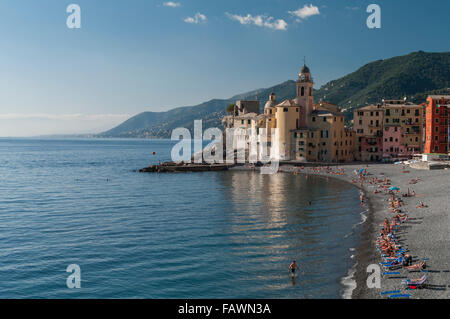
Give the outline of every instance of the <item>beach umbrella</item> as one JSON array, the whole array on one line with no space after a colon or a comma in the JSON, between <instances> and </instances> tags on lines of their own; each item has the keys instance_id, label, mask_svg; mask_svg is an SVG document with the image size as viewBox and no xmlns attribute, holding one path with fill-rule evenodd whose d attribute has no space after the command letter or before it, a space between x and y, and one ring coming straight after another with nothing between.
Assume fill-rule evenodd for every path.
<instances>
[{"instance_id":1,"label":"beach umbrella","mask_svg":"<svg viewBox=\"0 0 450 319\"><path fill-rule=\"evenodd\" d=\"M396 187L390 187L389 189L392 191L396 191L400 190L400 188Z\"/></svg>"},{"instance_id":2,"label":"beach umbrella","mask_svg":"<svg viewBox=\"0 0 450 319\"><path fill-rule=\"evenodd\" d=\"M359 173L363 173L364 171L364 169L360 169L359 172Z\"/></svg>"}]
</instances>

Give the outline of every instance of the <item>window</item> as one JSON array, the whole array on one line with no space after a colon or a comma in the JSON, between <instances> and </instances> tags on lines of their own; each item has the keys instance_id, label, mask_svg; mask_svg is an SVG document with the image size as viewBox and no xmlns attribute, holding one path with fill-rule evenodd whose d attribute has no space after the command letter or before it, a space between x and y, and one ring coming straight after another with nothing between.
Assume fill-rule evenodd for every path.
<instances>
[{"instance_id":1,"label":"window","mask_svg":"<svg viewBox=\"0 0 450 319\"><path fill-rule=\"evenodd\" d=\"M301 96L304 96L305 91L304 93L304 87L301 87Z\"/></svg>"},{"instance_id":2,"label":"window","mask_svg":"<svg viewBox=\"0 0 450 319\"><path fill-rule=\"evenodd\" d=\"M288 112L288 108L284 108L283 111L284 112Z\"/></svg>"},{"instance_id":3,"label":"window","mask_svg":"<svg viewBox=\"0 0 450 319\"><path fill-rule=\"evenodd\" d=\"M326 122L327 118L326 120L326 117L323 117L323 122Z\"/></svg>"},{"instance_id":4,"label":"window","mask_svg":"<svg viewBox=\"0 0 450 319\"><path fill-rule=\"evenodd\" d=\"M251 120L249 120L246 122L250 125L251 124Z\"/></svg>"},{"instance_id":5,"label":"window","mask_svg":"<svg viewBox=\"0 0 450 319\"><path fill-rule=\"evenodd\" d=\"M312 121L315 122L316 118L315 120L315 117L312 117Z\"/></svg>"}]
</instances>

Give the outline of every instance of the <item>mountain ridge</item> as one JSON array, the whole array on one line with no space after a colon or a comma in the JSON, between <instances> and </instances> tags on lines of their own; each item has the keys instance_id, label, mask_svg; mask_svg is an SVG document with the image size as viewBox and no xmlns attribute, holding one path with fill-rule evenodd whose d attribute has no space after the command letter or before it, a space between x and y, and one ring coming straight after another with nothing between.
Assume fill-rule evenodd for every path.
<instances>
[{"instance_id":1,"label":"mountain ridge","mask_svg":"<svg viewBox=\"0 0 450 319\"><path fill-rule=\"evenodd\" d=\"M436 53L428 53L420 51L405 55L371 62L365 65L341 78L328 82L314 92L316 102L322 99L335 104L343 108L347 119L352 118L353 110L366 105L380 102L382 98L391 99L400 99L406 96L411 101L417 103L423 103L427 94L434 93L440 94L445 93L450 94L450 52ZM221 127L221 119L226 113L224 107L238 99L250 99L254 100L257 94L262 109L270 93L274 92L278 102L295 97L295 81L288 80L284 82L269 88L253 90L246 93L237 94L229 99L213 99L194 106L179 107L163 112L144 112L134 116L108 131L95 135L99 137L129 137L152 138L170 138L171 131L178 127L185 127L192 131L194 120L203 119L203 129L211 127Z\"/></svg>"}]
</instances>

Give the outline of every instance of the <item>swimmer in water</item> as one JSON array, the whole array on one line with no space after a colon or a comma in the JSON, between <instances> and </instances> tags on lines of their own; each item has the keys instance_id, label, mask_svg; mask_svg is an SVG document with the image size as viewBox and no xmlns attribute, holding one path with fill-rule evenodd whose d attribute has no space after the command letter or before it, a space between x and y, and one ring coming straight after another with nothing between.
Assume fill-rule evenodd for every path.
<instances>
[{"instance_id":1,"label":"swimmer in water","mask_svg":"<svg viewBox=\"0 0 450 319\"><path fill-rule=\"evenodd\" d=\"M300 268L297 266L299 265L297 265L295 260L290 264L289 269L290 273L291 271L292 277L295 277L295 270Z\"/></svg>"}]
</instances>

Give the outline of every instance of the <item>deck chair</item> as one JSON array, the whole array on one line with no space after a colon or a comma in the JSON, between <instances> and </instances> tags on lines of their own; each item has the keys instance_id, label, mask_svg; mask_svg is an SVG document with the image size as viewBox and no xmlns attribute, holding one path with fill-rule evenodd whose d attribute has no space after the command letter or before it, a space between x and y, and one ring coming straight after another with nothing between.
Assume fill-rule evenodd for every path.
<instances>
[{"instance_id":1,"label":"deck chair","mask_svg":"<svg viewBox=\"0 0 450 319\"><path fill-rule=\"evenodd\" d=\"M425 273L421 278L417 279L408 279L403 281L402 283L407 285L409 289L424 288L428 280L428 273Z\"/></svg>"}]
</instances>

